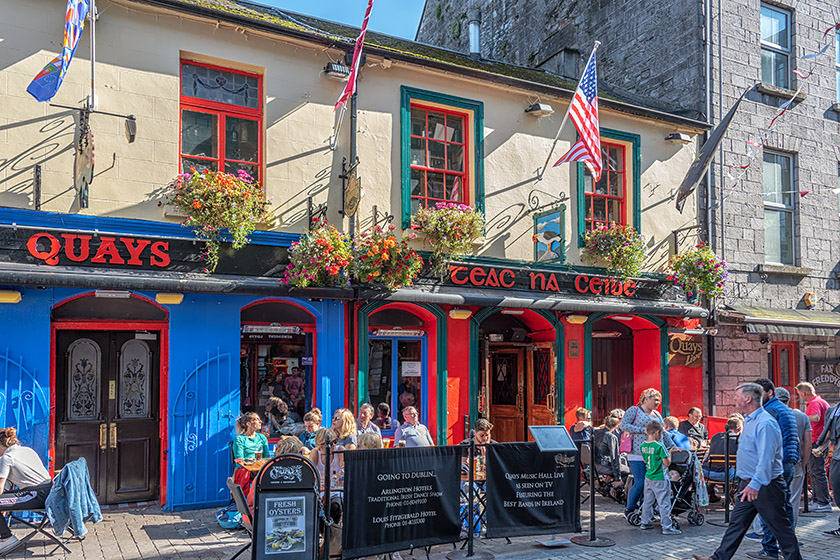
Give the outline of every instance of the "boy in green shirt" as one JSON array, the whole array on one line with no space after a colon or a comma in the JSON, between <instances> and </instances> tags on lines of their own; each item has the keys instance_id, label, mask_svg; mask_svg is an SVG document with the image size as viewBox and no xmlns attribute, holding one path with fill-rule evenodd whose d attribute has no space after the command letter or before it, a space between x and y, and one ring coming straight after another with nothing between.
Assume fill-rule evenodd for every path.
<instances>
[{"instance_id":1,"label":"boy in green shirt","mask_svg":"<svg viewBox=\"0 0 840 560\"><path fill-rule=\"evenodd\" d=\"M640 446L640 452L646 466L646 472L644 484L644 494L640 529L646 530L653 529L652 521L654 502L658 502L663 536L681 534L680 530L673 527L671 517L671 491L669 478L665 476L664 467L668 467L671 463L670 453L661 442L663 427L658 421L651 421L646 427L647 441Z\"/></svg>"}]
</instances>

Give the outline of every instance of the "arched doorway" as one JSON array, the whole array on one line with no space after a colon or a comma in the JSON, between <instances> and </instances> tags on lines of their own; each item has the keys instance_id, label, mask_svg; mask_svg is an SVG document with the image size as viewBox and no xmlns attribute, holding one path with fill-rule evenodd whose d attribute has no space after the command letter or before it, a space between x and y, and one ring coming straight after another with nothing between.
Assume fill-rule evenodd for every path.
<instances>
[{"instance_id":1,"label":"arched doorway","mask_svg":"<svg viewBox=\"0 0 840 560\"><path fill-rule=\"evenodd\" d=\"M278 397L288 405L290 417L296 422L301 422L304 414L314 406L317 369L317 351L316 318L312 312L297 303L285 300L263 300L244 307L241 312L240 378L241 384L241 410L264 413L270 398ZM270 437L279 437L279 433L270 433Z\"/></svg>"},{"instance_id":2,"label":"arched doorway","mask_svg":"<svg viewBox=\"0 0 840 560\"><path fill-rule=\"evenodd\" d=\"M160 404L165 402L168 338L168 312L148 299L126 292L102 292L78 296L60 303L52 309L53 371L51 382L55 408L52 430L54 436L52 453L56 470L80 457L86 458L92 486L99 502L105 504L154 499L161 493L161 472L165 472L160 446L166 432L165 415Z\"/></svg>"}]
</instances>

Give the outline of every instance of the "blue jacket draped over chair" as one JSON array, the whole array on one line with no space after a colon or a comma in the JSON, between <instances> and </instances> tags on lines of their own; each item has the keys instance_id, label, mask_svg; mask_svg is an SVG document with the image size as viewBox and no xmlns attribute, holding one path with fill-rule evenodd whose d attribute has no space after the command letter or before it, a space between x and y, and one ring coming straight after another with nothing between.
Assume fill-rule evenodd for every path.
<instances>
[{"instance_id":1,"label":"blue jacket draped over chair","mask_svg":"<svg viewBox=\"0 0 840 560\"><path fill-rule=\"evenodd\" d=\"M76 537L81 538L87 533L85 522L90 521L97 523L102 520L101 510L94 492L90 484L90 478L86 460L82 457L66 465L54 479L53 486L46 501L46 511L54 531L58 536L62 536L70 524Z\"/></svg>"}]
</instances>

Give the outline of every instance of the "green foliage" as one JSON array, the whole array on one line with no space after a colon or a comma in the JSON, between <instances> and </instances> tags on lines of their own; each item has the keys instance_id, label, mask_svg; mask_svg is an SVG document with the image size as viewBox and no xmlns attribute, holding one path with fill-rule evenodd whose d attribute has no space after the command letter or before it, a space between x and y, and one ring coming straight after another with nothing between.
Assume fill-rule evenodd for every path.
<instances>
[{"instance_id":1,"label":"green foliage","mask_svg":"<svg viewBox=\"0 0 840 560\"><path fill-rule=\"evenodd\" d=\"M389 225L386 231L378 225L372 229L362 233L354 240L353 257L350 267L351 277L361 283L380 284L390 290L412 285L423 264L423 258L408 246L408 240L417 237L412 231L407 238L399 242L391 232L396 229L394 225Z\"/></svg>"},{"instance_id":2,"label":"green foliage","mask_svg":"<svg viewBox=\"0 0 840 560\"><path fill-rule=\"evenodd\" d=\"M725 285L729 272L726 262L718 258L710 247L703 243L699 243L692 249L673 256L669 262L669 273L668 280L673 281L675 285L682 287L688 296L703 295L709 297L722 296L725 292Z\"/></svg>"},{"instance_id":3,"label":"green foliage","mask_svg":"<svg viewBox=\"0 0 840 560\"><path fill-rule=\"evenodd\" d=\"M248 236L255 230L257 225L267 219L265 193L256 181L241 169L235 174L206 170L199 172L192 166L189 173L180 174L169 185L171 190L165 202L174 206L188 216L182 225L193 228L196 236L205 241L205 250L202 256L206 261L205 273L212 273L218 264L220 244L224 238L224 230L228 231L233 249L240 249L250 241Z\"/></svg>"},{"instance_id":4,"label":"green foliage","mask_svg":"<svg viewBox=\"0 0 840 560\"><path fill-rule=\"evenodd\" d=\"M412 219L412 228L421 232L432 249L432 264L435 272L442 277L446 272L448 267L447 260L456 260L472 252L472 243L483 235L484 225L484 217L480 212L467 205L453 203L437 202L435 209L420 208L417 213Z\"/></svg>"},{"instance_id":5,"label":"green foliage","mask_svg":"<svg viewBox=\"0 0 840 560\"><path fill-rule=\"evenodd\" d=\"M592 264L604 266L609 273L623 278L636 277L641 273L646 257L644 241L636 230L630 226L613 223L609 225L601 225L594 229L587 231L584 235L584 242L583 259Z\"/></svg>"},{"instance_id":6,"label":"green foliage","mask_svg":"<svg viewBox=\"0 0 840 560\"><path fill-rule=\"evenodd\" d=\"M443 21L443 16L441 4L439 1L436 6L435 13L436 17L439 21Z\"/></svg>"},{"instance_id":7,"label":"green foliage","mask_svg":"<svg viewBox=\"0 0 840 560\"><path fill-rule=\"evenodd\" d=\"M346 271L351 259L350 242L345 234L339 231L332 225L325 221L319 223L318 227L309 232L291 245L289 253L290 263L286 268L285 275L279 282L284 285L290 285L301 288L312 286L335 286L348 283Z\"/></svg>"},{"instance_id":8,"label":"green foliage","mask_svg":"<svg viewBox=\"0 0 840 560\"><path fill-rule=\"evenodd\" d=\"M461 33L461 25L460 21L454 21L451 27L451 36L454 40L455 39L459 38Z\"/></svg>"}]
</instances>

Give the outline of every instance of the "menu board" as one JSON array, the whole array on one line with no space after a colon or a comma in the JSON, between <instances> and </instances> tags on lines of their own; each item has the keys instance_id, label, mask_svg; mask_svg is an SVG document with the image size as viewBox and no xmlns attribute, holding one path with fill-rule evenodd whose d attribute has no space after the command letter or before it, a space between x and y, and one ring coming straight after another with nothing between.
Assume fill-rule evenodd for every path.
<instances>
[{"instance_id":1,"label":"menu board","mask_svg":"<svg viewBox=\"0 0 840 560\"><path fill-rule=\"evenodd\" d=\"M807 360L807 380L815 386L816 393L829 402L830 405L834 405L840 402L840 358L835 359L819 360Z\"/></svg>"}]
</instances>

